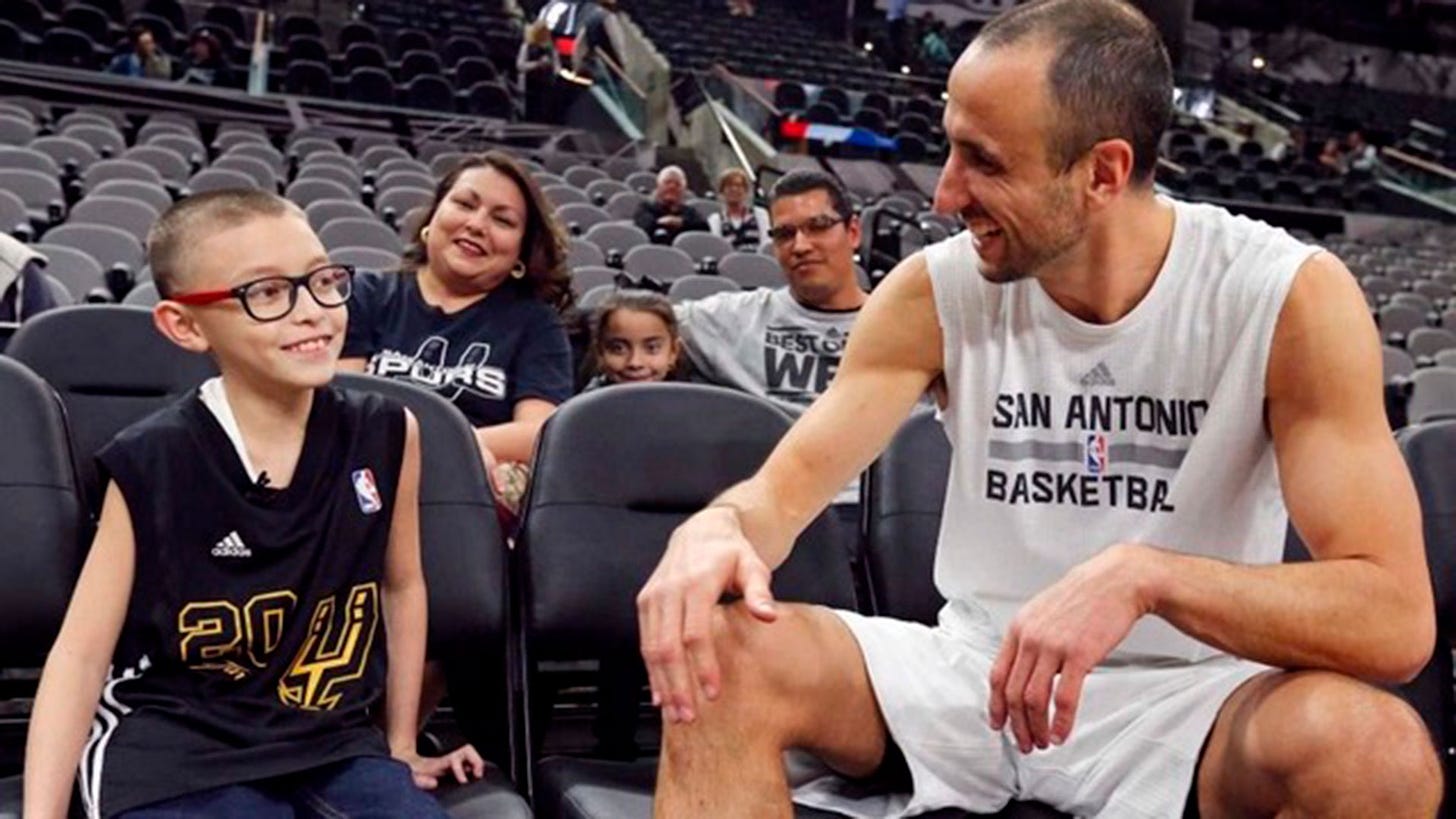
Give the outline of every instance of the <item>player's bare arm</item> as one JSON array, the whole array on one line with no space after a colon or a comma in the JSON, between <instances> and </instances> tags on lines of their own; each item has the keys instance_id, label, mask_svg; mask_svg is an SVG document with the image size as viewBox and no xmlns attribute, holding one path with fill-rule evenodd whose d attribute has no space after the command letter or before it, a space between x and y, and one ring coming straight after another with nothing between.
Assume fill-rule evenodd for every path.
<instances>
[{"instance_id":1,"label":"player's bare arm","mask_svg":"<svg viewBox=\"0 0 1456 819\"><path fill-rule=\"evenodd\" d=\"M928 271L923 257L917 254L897 267L864 306L834 382L795 425L755 476L731 489L675 531L661 562L638 597L639 626L654 699L669 720L691 720L699 689L711 699L721 681L709 638L710 614L725 591L742 595L757 616L771 621L774 612L768 586L771 571L786 558L797 535L827 506L837 492L878 455L920 396L942 370L942 342Z\"/></svg>"}]
</instances>

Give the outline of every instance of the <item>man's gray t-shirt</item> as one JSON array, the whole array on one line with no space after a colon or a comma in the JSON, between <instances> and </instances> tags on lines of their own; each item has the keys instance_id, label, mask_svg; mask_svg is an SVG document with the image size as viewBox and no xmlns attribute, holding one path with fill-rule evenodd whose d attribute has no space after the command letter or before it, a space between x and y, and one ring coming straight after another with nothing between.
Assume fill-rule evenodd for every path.
<instances>
[{"instance_id":1,"label":"man's gray t-shirt","mask_svg":"<svg viewBox=\"0 0 1456 819\"><path fill-rule=\"evenodd\" d=\"M787 287L720 294L676 306L685 351L698 374L707 382L767 398L797 418L826 389L835 374L859 310L825 311L807 307L794 300ZM837 497L835 503L858 503L857 479Z\"/></svg>"}]
</instances>

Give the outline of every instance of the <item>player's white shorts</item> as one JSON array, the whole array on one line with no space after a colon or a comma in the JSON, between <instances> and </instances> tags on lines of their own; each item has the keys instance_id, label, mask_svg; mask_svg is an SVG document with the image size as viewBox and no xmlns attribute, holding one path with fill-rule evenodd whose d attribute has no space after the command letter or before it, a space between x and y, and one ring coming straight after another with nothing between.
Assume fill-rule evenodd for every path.
<instances>
[{"instance_id":1,"label":"player's white shorts","mask_svg":"<svg viewBox=\"0 0 1456 819\"><path fill-rule=\"evenodd\" d=\"M913 794L865 796L863 785L837 777L801 754L790 757L789 774L796 802L859 817L895 817L952 807L976 813L994 813L1012 799L1039 801L1076 816L1128 819L1174 819L1181 816L1206 738L1224 701L1240 684L1269 667L1223 655L1194 663L1100 667L1087 677L1073 732L1065 745L1021 755L1009 727L999 734L988 727L989 677L1001 636L977 608L957 605L953 611L942 611L938 627L836 611L857 638L889 733L904 756L913 781Z\"/></svg>"}]
</instances>

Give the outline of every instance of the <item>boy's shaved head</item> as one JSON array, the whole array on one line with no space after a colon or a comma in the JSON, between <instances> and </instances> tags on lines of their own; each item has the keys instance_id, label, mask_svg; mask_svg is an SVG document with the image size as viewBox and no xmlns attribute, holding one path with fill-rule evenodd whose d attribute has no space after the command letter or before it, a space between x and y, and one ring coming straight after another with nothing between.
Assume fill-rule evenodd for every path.
<instances>
[{"instance_id":1,"label":"boy's shaved head","mask_svg":"<svg viewBox=\"0 0 1456 819\"><path fill-rule=\"evenodd\" d=\"M169 208L152 227L147 238L147 258L158 293L164 298L186 291L191 262L189 251L214 232L243 224L256 218L292 215L305 220L304 212L295 204L273 193L255 189L225 189L190 196Z\"/></svg>"}]
</instances>

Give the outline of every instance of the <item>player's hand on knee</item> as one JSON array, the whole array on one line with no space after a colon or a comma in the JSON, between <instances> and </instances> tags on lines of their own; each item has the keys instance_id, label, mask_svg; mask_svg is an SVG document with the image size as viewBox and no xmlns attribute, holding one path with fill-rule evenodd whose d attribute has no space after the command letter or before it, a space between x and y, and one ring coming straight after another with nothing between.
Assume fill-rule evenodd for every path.
<instances>
[{"instance_id":1,"label":"player's hand on knee","mask_svg":"<svg viewBox=\"0 0 1456 819\"><path fill-rule=\"evenodd\" d=\"M1151 611L1144 579L1149 549L1134 545L1118 545L1105 550L1076 568L1028 602L1012 621L990 674L990 723L997 732L1009 726L1022 753L1066 742L1074 725L1084 679L1127 635L1136 621Z\"/></svg>"},{"instance_id":2,"label":"player's hand on knee","mask_svg":"<svg viewBox=\"0 0 1456 819\"><path fill-rule=\"evenodd\" d=\"M483 777L486 770L486 764L480 755L472 745L466 744L440 757L425 757L415 753L395 756L410 767L416 787L426 790L432 790L438 787L440 779L447 776L453 777L454 781L461 784Z\"/></svg>"},{"instance_id":3,"label":"player's hand on knee","mask_svg":"<svg viewBox=\"0 0 1456 819\"><path fill-rule=\"evenodd\" d=\"M699 691L708 699L716 698L721 686L721 674L713 643L713 617L715 608L725 593L741 595L750 611L761 620L770 621L776 616L769 587L771 572L744 535L734 510L724 507L712 507L690 518L673 533L663 557L637 598L641 649L648 673L654 705L658 705L669 722L694 720Z\"/></svg>"}]
</instances>

